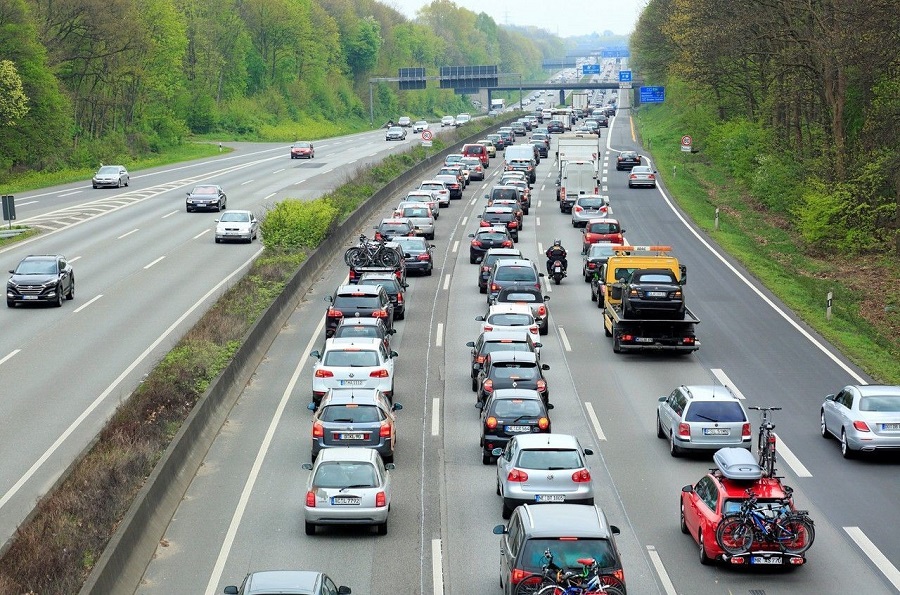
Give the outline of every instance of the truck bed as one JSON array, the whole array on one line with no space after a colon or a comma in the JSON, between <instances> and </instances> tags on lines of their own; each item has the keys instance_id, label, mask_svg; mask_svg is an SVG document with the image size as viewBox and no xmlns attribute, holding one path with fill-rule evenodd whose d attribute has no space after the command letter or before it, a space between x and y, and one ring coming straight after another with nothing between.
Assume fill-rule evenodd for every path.
<instances>
[{"instance_id":1,"label":"truck bed","mask_svg":"<svg viewBox=\"0 0 900 595\"><path fill-rule=\"evenodd\" d=\"M625 351L674 351L687 353L699 350L700 344L694 333L694 327L701 321L687 308L684 320L662 319L622 319L621 306L607 304L604 308L604 333L613 339L613 351L617 353Z\"/></svg>"}]
</instances>

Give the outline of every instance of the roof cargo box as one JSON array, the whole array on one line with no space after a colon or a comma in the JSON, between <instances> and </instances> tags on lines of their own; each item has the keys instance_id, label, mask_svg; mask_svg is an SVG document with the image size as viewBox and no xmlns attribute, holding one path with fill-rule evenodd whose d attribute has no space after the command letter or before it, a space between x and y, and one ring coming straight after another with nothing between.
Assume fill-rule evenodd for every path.
<instances>
[{"instance_id":1,"label":"roof cargo box","mask_svg":"<svg viewBox=\"0 0 900 595\"><path fill-rule=\"evenodd\" d=\"M734 447L730 448L723 448L717 451L714 456L714 461L717 467L725 477L732 480L745 481L752 481L760 479L763 476L762 469L758 464L751 452L743 448Z\"/></svg>"}]
</instances>

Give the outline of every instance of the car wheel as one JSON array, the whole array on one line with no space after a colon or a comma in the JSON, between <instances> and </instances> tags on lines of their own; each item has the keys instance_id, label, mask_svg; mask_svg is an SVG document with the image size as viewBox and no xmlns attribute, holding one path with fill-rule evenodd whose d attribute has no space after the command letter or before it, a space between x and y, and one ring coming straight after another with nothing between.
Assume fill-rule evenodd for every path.
<instances>
[{"instance_id":1,"label":"car wheel","mask_svg":"<svg viewBox=\"0 0 900 595\"><path fill-rule=\"evenodd\" d=\"M478 387L477 378L473 377L471 381L471 390L474 392L478 390Z\"/></svg>"},{"instance_id":2,"label":"car wheel","mask_svg":"<svg viewBox=\"0 0 900 595\"><path fill-rule=\"evenodd\" d=\"M97 189L99 187L96 184L92 184L93 189Z\"/></svg>"},{"instance_id":3,"label":"car wheel","mask_svg":"<svg viewBox=\"0 0 900 595\"><path fill-rule=\"evenodd\" d=\"M681 448L675 444L674 430L671 435L669 440L670 446L670 455L676 458L680 456L681 452Z\"/></svg>"},{"instance_id":4,"label":"car wheel","mask_svg":"<svg viewBox=\"0 0 900 595\"><path fill-rule=\"evenodd\" d=\"M496 493L499 497L501 494L501 492L499 478L498 478L496 482Z\"/></svg>"},{"instance_id":5,"label":"car wheel","mask_svg":"<svg viewBox=\"0 0 900 595\"><path fill-rule=\"evenodd\" d=\"M712 563L712 559L708 557L705 548L703 537L702 528L698 532L699 540L698 538L699 546L699 556L701 565L709 565Z\"/></svg>"},{"instance_id":6,"label":"car wheel","mask_svg":"<svg viewBox=\"0 0 900 595\"><path fill-rule=\"evenodd\" d=\"M8 308L14 308L16 304L14 303L16 302L7 300L7 304Z\"/></svg>"},{"instance_id":7,"label":"car wheel","mask_svg":"<svg viewBox=\"0 0 900 595\"><path fill-rule=\"evenodd\" d=\"M435 234L433 233L425 237L429 240L434 241L435 239Z\"/></svg>"},{"instance_id":8,"label":"car wheel","mask_svg":"<svg viewBox=\"0 0 900 595\"><path fill-rule=\"evenodd\" d=\"M316 533L316 525L307 521L306 523L305 521L305 534L308 535L315 535Z\"/></svg>"},{"instance_id":9,"label":"car wheel","mask_svg":"<svg viewBox=\"0 0 900 595\"><path fill-rule=\"evenodd\" d=\"M470 255L470 259L469 260L470 264L477 264L477 259L474 257Z\"/></svg>"},{"instance_id":10,"label":"car wheel","mask_svg":"<svg viewBox=\"0 0 900 595\"><path fill-rule=\"evenodd\" d=\"M217 243L217 244L221 242L221 239L217 237L215 239L215 243Z\"/></svg>"},{"instance_id":11,"label":"car wheel","mask_svg":"<svg viewBox=\"0 0 900 595\"><path fill-rule=\"evenodd\" d=\"M387 455L385 455L382 457L385 464L393 463L394 461L394 451L391 451L391 454Z\"/></svg>"},{"instance_id":12,"label":"car wheel","mask_svg":"<svg viewBox=\"0 0 900 595\"><path fill-rule=\"evenodd\" d=\"M854 451L850 448L846 437L846 433L844 429L842 429L840 439L841 444L840 445L842 457L846 459L850 459L854 458Z\"/></svg>"},{"instance_id":13,"label":"car wheel","mask_svg":"<svg viewBox=\"0 0 900 595\"><path fill-rule=\"evenodd\" d=\"M383 522L376 525L376 534L380 536L382 536L387 535L388 531L387 522Z\"/></svg>"},{"instance_id":14,"label":"car wheel","mask_svg":"<svg viewBox=\"0 0 900 595\"><path fill-rule=\"evenodd\" d=\"M548 323L543 326L539 328L539 335L542 336L546 336L549 332L549 323Z\"/></svg>"},{"instance_id":15,"label":"car wheel","mask_svg":"<svg viewBox=\"0 0 900 595\"><path fill-rule=\"evenodd\" d=\"M831 435L827 428L826 419L825 421L824 409L820 413L820 432L822 437L826 439L830 439Z\"/></svg>"},{"instance_id":16,"label":"car wheel","mask_svg":"<svg viewBox=\"0 0 900 595\"><path fill-rule=\"evenodd\" d=\"M479 286L479 292L483 294L485 294L487 293L487 289L488 288Z\"/></svg>"},{"instance_id":17,"label":"car wheel","mask_svg":"<svg viewBox=\"0 0 900 595\"><path fill-rule=\"evenodd\" d=\"M485 465L489 465L493 462L492 457L490 454L484 454L483 452L482 459L482 464Z\"/></svg>"},{"instance_id":18,"label":"car wheel","mask_svg":"<svg viewBox=\"0 0 900 595\"><path fill-rule=\"evenodd\" d=\"M126 178L125 181L125 187L129 187L130 182L130 178Z\"/></svg>"},{"instance_id":19,"label":"car wheel","mask_svg":"<svg viewBox=\"0 0 900 595\"><path fill-rule=\"evenodd\" d=\"M659 415L657 412L656 423L657 429L656 434L657 432L657 437L662 439L666 438L666 436L662 427Z\"/></svg>"},{"instance_id":20,"label":"car wheel","mask_svg":"<svg viewBox=\"0 0 900 595\"><path fill-rule=\"evenodd\" d=\"M193 210L188 207L186 207L186 212L191 213L189 212L193 212L191 211Z\"/></svg>"},{"instance_id":21,"label":"car wheel","mask_svg":"<svg viewBox=\"0 0 900 595\"><path fill-rule=\"evenodd\" d=\"M63 300L64 298L62 289L62 285L61 284L57 286L57 297L55 303L54 301L54 306L57 307L61 307L63 304Z\"/></svg>"},{"instance_id":22,"label":"car wheel","mask_svg":"<svg viewBox=\"0 0 900 595\"><path fill-rule=\"evenodd\" d=\"M67 300L73 300L75 293L75 280L73 275L70 279L70 283L68 291L65 296Z\"/></svg>"},{"instance_id":23,"label":"car wheel","mask_svg":"<svg viewBox=\"0 0 900 595\"><path fill-rule=\"evenodd\" d=\"M428 276L432 276L433 272L433 267L431 267L426 271L425 275Z\"/></svg>"},{"instance_id":24,"label":"car wheel","mask_svg":"<svg viewBox=\"0 0 900 595\"><path fill-rule=\"evenodd\" d=\"M685 534L689 534L688 528L685 521L684 510L684 504L682 500L680 500L680 528L681 532Z\"/></svg>"},{"instance_id":25,"label":"car wheel","mask_svg":"<svg viewBox=\"0 0 900 595\"><path fill-rule=\"evenodd\" d=\"M505 520L509 520L511 517L513 512L513 508L508 505L506 499L504 499L502 505L502 518Z\"/></svg>"},{"instance_id":26,"label":"car wheel","mask_svg":"<svg viewBox=\"0 0 900 595\"><path fill-rule=\"evenodd\" d=\"M122 186L122 181L120 177L117 182L117 188L121 188Z\"/></svg>"}]
</instances>

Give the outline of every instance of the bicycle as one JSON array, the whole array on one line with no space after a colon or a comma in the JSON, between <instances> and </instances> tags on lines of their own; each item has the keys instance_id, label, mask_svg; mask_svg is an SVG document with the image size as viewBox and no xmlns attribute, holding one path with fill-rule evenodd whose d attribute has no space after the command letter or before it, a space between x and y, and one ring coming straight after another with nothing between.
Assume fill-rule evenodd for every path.
<instances>
[{"instance_id":1,"label":"bicycle","mask_svg":"<svg viewBox=\"0 0 900 595\"><path fill-rule=\"evenodd\" d=\"M599 563L593 558L581 558L576 561L583 566L581 572L565 570L553 563L553 554L548 548L544 553L541 572L524 577L517 585L516 595L527 595L595 595L603 593L610 595L625 595L624 585L616 576L601 574Z\"/></svg>"},{"instance_id":2,"label":"bicycle","mask_svg":"<svg viewBox=\"0 0 900 595\"><path fill-rule=\"evenodd\" d=\"M800 510L794 511L790 510L790 488L786 488L789 497L759 506L757 494L747 489L748 498L741 505L741 511L724 516L716 528L716 538L719 546L730 555L742 555L749 552L754 542L776 543L784 553L799 555L808 550L814 541L815 533L814 525L807 512Z\"/></svg>"},{"instance_id":3,"label":"bicycle","mask_svg":"<svg viewBox=\"0 0 900 595\"><path fill-rule=\"evenodd\" d=\"M776 427L770 419L771 412L781 410L781 407L764 407L752 406L748 409L757 410L763 414L759 428L757 447L759 464L766 476L770 477L774 476L776 459L775 449L776 445L776 437L772 431Z\"/></svg>"},{"instance_id":4,"label":"bicycle","mask_svg":"<svg viewBox=\"0 0 900 595\"><path fill-rule=\"evenodd\" d=\"M370 266L374 266L394 268L400 264L400 255L394 250L387 248L384 241L376 240L370 240L363 234L359 236L359 242L357 246L352 246L345 251L344 258L345 264L354 268Z\"/></svg>"}]
</instances>

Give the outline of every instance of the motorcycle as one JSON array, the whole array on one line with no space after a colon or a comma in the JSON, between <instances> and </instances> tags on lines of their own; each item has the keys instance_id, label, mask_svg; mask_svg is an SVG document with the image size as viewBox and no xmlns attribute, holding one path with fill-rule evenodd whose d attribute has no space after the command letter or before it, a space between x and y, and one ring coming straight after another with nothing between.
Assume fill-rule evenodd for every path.
<instances>
[{"instance_id":1,"label":"motorcycle","mask_svg":"<svg viewBox=\"0 0 900 595\"><path fill-rule=\"evenodd\" d=\"M561 282L562 278L566 276L566 272L564 269L560 260L556 260L551 267L551 277L555 282L558 286Z\"/></svg>"}]
</instances>

